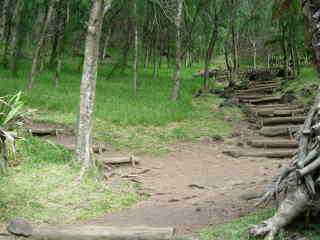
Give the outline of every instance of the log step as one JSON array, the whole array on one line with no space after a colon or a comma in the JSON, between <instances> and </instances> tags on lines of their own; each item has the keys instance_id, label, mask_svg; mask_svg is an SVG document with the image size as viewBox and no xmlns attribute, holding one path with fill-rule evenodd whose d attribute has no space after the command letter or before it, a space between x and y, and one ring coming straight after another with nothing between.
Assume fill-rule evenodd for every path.
<instances>
[{"instance_id":1,"label":"log step","mask_svg":"<svg viewBox=\"0 0 320 240\"><path fill-rule=\"evenodd\" d=\"M298 109L280 110L275 110L265 109L263 110L252 110L253 114L259 117L284 117L295 116L300 115L305 113L305 110L303 109Z\"/></svg>"},{"instance_id":2,"label":"log step","mask_svg":"<svg viewBox=\"0 0 320 240\"><path fill-rule=\"evenodd\" d=\"M284 124L300 124L304 123L304 122L306 118L305 116L299 116L295 117L282 117L270 118L266 118L262 119L262 125L265 126L277 125Z\"/></svg>"},{"instance_id":3,"label":"log step","mask_svg":"<svg viewBox=\"0 0 320 240\"><path fill-rule=\"evenodd\" d=\"M254 94L250 95L236 95L236 99L237 98L240 100L250 100L259 99L267 97L269 97L268 95Z\"/></svg>"},{"instance_id":4,"label":"log step","mask_svg":"<svg viewBox=\"0 0 320 240\"><path fill-rule=\"evenodd\" d=\"M285 136L291 136L296 133L301 129L301 125L283 125L281 126L276 126L268 127L264 127L260 129L259 134L266 137L270 137Z\"/></svg>"},{"instance_id":5,"label":"log step","mask_svg":"<svg viewBox=\"0 0 320 240\"><path fill-rule=\"evenodd\" d=\"M258 83L250 83L249 85L250 89L251 87L253 88L268 87L281 87L281 83L276 82L274 83L268 83L264 84Z\"/></svg>"},{"instance_id":6,"label":"log step","mask_svg":"<svg viewBox=\"0 0 320 240\"><path fill-rule=\"evenodd\" d=\"M294 152L291 148L290 150L275 151L265 152L257 152L231 151L224 151L223 153L234 158L246 157L265 158L292 158L295 154L295 150Z\"/></svg>"},{"instance_id":7,"label":"log step","mask_svg":"<svg viewBox=\"0 0 320 240\"><path fill-rule=\"evenodd\" d=\"M269 97L258 99L250 100L245 101L250 104L257 104L270 103L278 102L282 100L282 96L272 96L274 97Z\"/></svg>"},{"instance_id":8,"label":"log step","mask_svg":"<svg viewBox=\"0 0 320 240\"><path fill-rule=\"evenodd\" d=\"M262 104L258 105L250 104L246 104L245 106L251 109L256 110L268 110L266 109L273 110L285 110L293 109L302 108L304 107L300 104L296 104L278 103L273 103L269 104Z\"/></svg>"},{"instance_id":9,"label":"log step","mask_svg":"<svg viewBox=\"0 0 320 240\"><path fill-rule=\"evenodd\" d=\"M280 88L277 86L275 87L265 87L251 88L244 90L239 90L235 93L240 94L258 93L265 92L265 93L267 92L271 93Z\"/></svg>"},{"instance_id":10,"label":"log step","mask_svg":"<svg viewBox=\"0 0 320 240\"><path fill-rule=\"evenodd\" d=\"M248 145L249 145L256 148L297 148L298 146L298 145L297 141L293 140L280 139L276 140L264 139L252 139L247 141Z\"/></svg>"}]
</instances>

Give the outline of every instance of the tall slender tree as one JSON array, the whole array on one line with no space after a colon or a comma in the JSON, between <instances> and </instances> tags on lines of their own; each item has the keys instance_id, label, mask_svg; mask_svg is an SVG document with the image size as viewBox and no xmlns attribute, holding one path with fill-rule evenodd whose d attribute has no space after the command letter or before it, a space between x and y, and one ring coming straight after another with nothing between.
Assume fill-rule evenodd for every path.
<instances>
[{"instance_id":1,"label":"tall slender tree","mask_svg":"<svg viewBox=\"0 0 320 240\"><path fill-rule=\"evenodd\" d=\"M176 35L176 59L174 76L173 77L174 85L171 96L171 99L176 101L179 97L181 84L181 64L182 48L181 50L182 44L182 20L183 6L184 0L177 0L177 14L175 19Z\"/></svg>"},{"instance_id":2,"label":"tall slender tree","mask_svg":"<svg viewBox=\"0 0 320 240\"><path fill-rule=\"evenodd\" d=\"M93 3L90 15L85 46L84 62L83 69L80 92L80 102L79 111L78 128L76 148L76 161L82 163L82 169L80 175L80 180L87 169L93 165L92 152L91 146L92 142L92 120L95 102L96 83L98 71L98 64L100 45L100 40L102 28L103 18L105 12L104 5L104 0L94 0ZM110 7L110 0L106 5Z\"/></svg>"}]
</instances>

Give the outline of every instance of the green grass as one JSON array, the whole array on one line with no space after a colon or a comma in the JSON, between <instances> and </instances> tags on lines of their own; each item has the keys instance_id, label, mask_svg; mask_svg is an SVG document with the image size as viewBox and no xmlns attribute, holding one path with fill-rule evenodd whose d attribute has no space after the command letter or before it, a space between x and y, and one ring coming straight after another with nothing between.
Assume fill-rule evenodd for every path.
<instances>
[{"instance_id":1,"label":"green grass","mask_svg":"<svg viewBox=\"0 0 320 240\"><path fill-rule=\"evenodd\" d=\"M140 69L139 76L139 88L137 94L133 94L132 83L132 74L130 69L122 73L117 71L110 79L106 79L110 71L110 66L100 66L97 87L97 95L94 130L96 137L113 144L120 149L127 149L136 153L162 153L170 151L170 147L179 141L196 141L202 138L217 135L226 136L232 132L234 124L240 120L242 114L236 109L223 109L219 112L211 112L212 106L219 104L222 100L212 95L194 100L192 94L201 87L201 79L192 79L192 75L198 68L184 69L182 73L183 77L181 96L180 100L175 102L169 99L172 86L172 69L163 67L157 77L153 77L152 69ZM24 100L29 108L39 109L34 117L39 120L63 123L75 125L78 109L81 73L77 69L77 63L71 60L65 63L60 86L54 89L52 79L54 74L49 71L45 71L38 75L34 88L31 92L25 90L29 66L26 62L22 67L17 78L13 78L7 70L1 69L2 73L0 77L0 95L11 93L18 90L24 91ZM232 119L232 121L225 121L225 119Z\"/></svg>"},{"instance_id":2,"label":"green grass","mask_svg":"<svg viewBox=\"0 0 320 240\"><path fill-rule=\"evenodd\" d=\"M116 190L110 189L103 181L99 181L96 174L90 173L80 184L76 179L80 172L79 168L71 162L71 153L62 147L49 142L30 137L18 142L18 160L22 162L17 167L11 167L8 174L0 177L0 222L5 222L13 218L21 217L29 220L35 223L70 223L82 220L91 219L105 214L108 212L123 208L128 207L140 200L134 185L125 184Z\"/></svg>"}]
</instances>

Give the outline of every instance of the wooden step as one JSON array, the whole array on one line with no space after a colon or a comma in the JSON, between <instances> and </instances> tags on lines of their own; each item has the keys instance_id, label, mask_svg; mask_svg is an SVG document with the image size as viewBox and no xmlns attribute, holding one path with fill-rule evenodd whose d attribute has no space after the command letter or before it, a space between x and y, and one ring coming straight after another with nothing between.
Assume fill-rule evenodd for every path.
<instances>
[{"instance_id":1,"label":"wooden step","mask_svg":"<svg viewBox=\"0 0 320 240\"><path fill-rule=\"evenodd\" d=\"M295 116L300 115L305 113L305 110L300 108L301 109L277 110L266 109L262 110L253 110L252 113L257 116L262 117L284 117Z\"/></svg>"},{"instance_id":2,"label":"wooden step","mask_svg":"<svg viewBox=\"0 0 320 240\"><path fill-rule=\"evenodd\" d=\"M295 151L291 149L287 150L283 150L262 152L256 151L258 152L239 151L224 151L223 153L230 156L235 158L244 157L266 158L291 158L295 155Z\"/></svg>"},{"instance_id":3,"label":"wooden step","mask_svg":"<svg viewBox=\"0 0 320 240\"><path fill-rule=\"evenodd\" d=\"M279 89L278 85L277 87L265 87L251 88L244 90L239 90L235 93L240 94L258 93L262 92L267 93L265 92L271 93L278 89Z\"/></svg>"},{"instance_id":4,"label":"wooden step","mask_svg":"<svg viewBox=\"0 0 320 240\"><path fill-rule=\"evenodd\" d=\"M249 145L256 148L297 148L298 146L298 142L294 140L280 139L275 140L271 139L252 139L247 141L248 145Z\"/></svg>"},{"instance_id":5,"label":"wooden step","mask_svg":"<svg viewBox=\"0 0 320 240\"><path fill-rule=\"evenodd\" d=\"M269 95L253 94L249 95L236 95L235 97L240 100L250 100L259 99L271 96Z\"/></svg>"},{"instance_id":6,"label":"wooden step","mask_svg":"<svg viewBox=\"0 0 320 240\"><path fill-rule=\"evenodd\" d=\"M275 80L259 81L251 81L250 80L249 85L256 85L263 84L261 85L265 84L263 85L270 84L281 84L282 80L278 79L280 80Z\"/></svg>"},{"instance_id":7,"label":"wooden step","mask_svg":"<svg viewBox=\"0 0 320 240\"><path fill-rule=\"evenodd\" d=\"M267 104L259 104L261 105L246 104L245 106L253 110L287 110L292 109L303 108L303 105L301 104L295 103L291 104L285 103L271 103Z\"/></svg>"},{"instance_id":8,"label":"wooden step","mask_svg":"<svg viewBox=\"0 0 320 240\"><path fill-rule=\"evenodd\" d=\"M276 126L268 127L264 127L260 129L259 134L266 137L270 137L285 136L290 136L296 133L301 130L301 125L283 125L281 126Z\"/></svg>"},{"instance_id":9,"label":"wooden step","mask_svg":"<svg viewBox=\"0 0 320 240\"><path fill-rule=\"evenodd\" d=\"M282 100L282 96L274 96L270 97L267 97L259 99L249 100L244 101L250 104L255 104L255 105L267 103L271 103L278 102Z\"/></svg>"},{"instance_id":10,"label":"wooden step","mask_svg":"<svg viewBox=\"0 0 320 240\"><path fill-rule=\"evenodd\" d=\"M281 83L268 83L264 84L260 83L249 83L249 88L255 87L253 88L268 87L281 87Z\"/></svg>"},{"instance_id":11,"label":"wooden step","mask_svg":"<svg viewBox=\"0 0 320 240\"><path fill-rule=\"evenodd\" d=\"M262 119L261 123L262 123L263 126L279 125L284 124L301 124L305 122L306 116L298 116L294 117L284 117L266 118Z\"/></svg>"}]
</instances>

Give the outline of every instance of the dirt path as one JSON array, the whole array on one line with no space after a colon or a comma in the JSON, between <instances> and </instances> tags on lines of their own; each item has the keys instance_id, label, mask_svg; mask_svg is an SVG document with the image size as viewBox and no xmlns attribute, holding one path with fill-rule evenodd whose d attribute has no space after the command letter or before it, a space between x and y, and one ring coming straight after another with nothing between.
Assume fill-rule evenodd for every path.
<instances>
[{"instance_id":1,"label":"dirt path","mask_svg":"<svg viewBox=\"0 0 320 240\"><path fill-rule=\"evenodd\" d=\"M139 175L138 179L143 189L151 194L150 198L129 209L107 215L90 223L120 226L145 225L155 227L175 227L179 235L195 231L205 227L224 223L252 211L252 203L242 199L243 193L261 193L272 176L276 173L286 160L242 158L236 159L227 156L221 153L227 149L235 149L235 139L229 139L222 143L200 144L188 144L180 146L177 151L165 157L157 158L141 157L141 170L148 169L147 173ZM131 173L140 172L131 168Z\"/></svg>"},{"instance_id":2,"label":"dirt path","mask_svg":"<svg viewBox=\"0 0 320 240\"><path fill-rule=\"evenodd\" d=\"M275 173L279 171L286 160L277 159L233 158L221 153L226 150L240 150L244 147L240 143L253 134L249 128L249 124L245 122L238 126L236 137L217 142L208 140L195 144L180 144L176 146L176 151L164 157L155 157L144 156L139 158L140 163L137 168L127 167L121 167L113 170L113 176L105 183L117 190L117 185L129 180L122 177L126 175L134 176L134 180L140 182L141 192L147 193L151 196L131 208L109 214L105 216L85 223L106 226L140 226L163 227L174 227L177 234L183 234L190 233L205 227L218 225L239 217L251 211L254 200L248 201L243 199L243 193L260 193ZM48 138L71 149L74 148L74 138L71 134L63 135L59 135ZM114 154L108 150L98 157L107 158ZM32 127L42 129L41 123ZM45 124L46 129L51 128Z\"/></svg>"}]
</instances>

